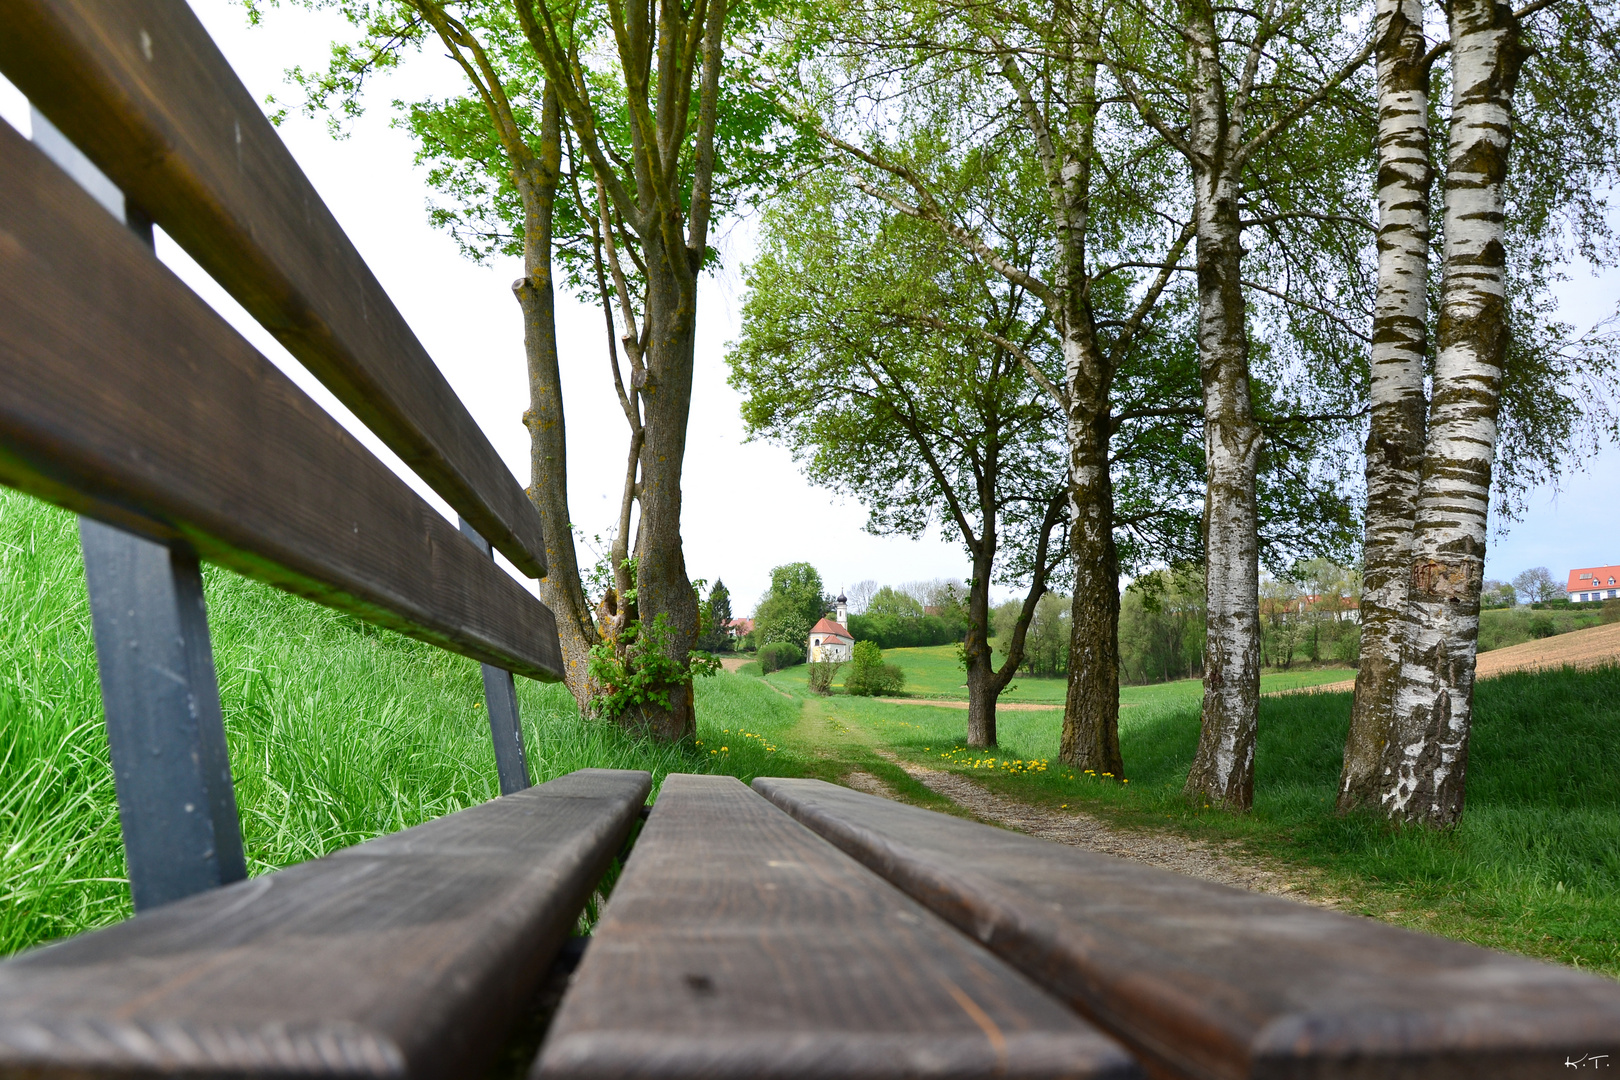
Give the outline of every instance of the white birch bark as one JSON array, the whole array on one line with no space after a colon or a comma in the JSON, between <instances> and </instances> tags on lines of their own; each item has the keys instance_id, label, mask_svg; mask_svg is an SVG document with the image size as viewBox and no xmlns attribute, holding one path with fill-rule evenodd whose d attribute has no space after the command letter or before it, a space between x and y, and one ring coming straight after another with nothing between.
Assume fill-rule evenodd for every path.
<instances>
[{"instance_id":1,"label":"white birch bark","mask_svg":"<svg viewBox=\"0 0 1620 1080\"><path fill-rule=\"evenodd\" d=\"M1370 362L1370 428L1365 450L1366 506L1360 656L1352 717L1337 802L1340 813L1375 801L1380 761L1387 743L1396 685L1399 680L1415 511L1422 459L1426 404L1423 389L1427 310L1430 193L1429 70L1421 0L1377 0L1378 167L1378 277Z\"/></svg>"},{"instance_id":2,"label":"white birch bark","mask_svg":"<svg viewBox=\"0 0 1620 1080\"><path fill-rule=\"evenodd\" d=\"M1451 0L1449 11L1453 61L1453 85L1444 209L1445 247L1437 357L1417 509L1409 583L1407 639L1380 784L1380 802L1390 818L1441 827L1456 824L1463 806L1489 496L1507 338L1505 303L1504 184L1512 135L1511 96L1525 53L1512 9L1492 0Z\"/></svg>"},{"instance_id":3,"label":"white birch bark","mask_svg":"<svg viewBox=\"0 0 1620 1080\"><path fill-rule=\"evenodd\" d=\"M1213 12L1199 4L1187 23L1192 81L1189 139L1194 186L1198 303L1198 345L1204 410L1207 487L1204 521L1207 609L1203 711L1199 747L1184 789L1187 797L1241 811L1251 807L1260 661L1256 471L1263 436L1253 416L1243 287L1237 139L1243 128L1242 117L1228 112Z\"/></svg>"}]
</instances>

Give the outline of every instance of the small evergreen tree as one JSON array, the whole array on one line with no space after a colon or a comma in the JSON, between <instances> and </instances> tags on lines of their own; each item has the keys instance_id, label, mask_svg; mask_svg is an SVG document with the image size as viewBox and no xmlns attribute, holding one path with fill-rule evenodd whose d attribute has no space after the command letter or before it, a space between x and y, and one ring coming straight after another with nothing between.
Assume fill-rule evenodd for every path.
<instances>
[{"instance_id":1,"label":"small evergreen tree","mask_svg":"<svg viewBox=\"0 0 1620 1080\"><path fill-rule=\"evenodd\" d=\"M698 648L711 652L728 650L732 644L728 626L733 617L728 588L718 578L706 598L703 611L704 633L698 644Z\"/></svg>"}]
</instances>

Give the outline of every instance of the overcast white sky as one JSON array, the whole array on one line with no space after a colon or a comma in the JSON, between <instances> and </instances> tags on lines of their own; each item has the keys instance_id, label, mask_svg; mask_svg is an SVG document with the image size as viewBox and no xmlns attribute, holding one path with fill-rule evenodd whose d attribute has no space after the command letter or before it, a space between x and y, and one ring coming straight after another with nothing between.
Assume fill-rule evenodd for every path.
<instances>
[{"instance_id":1,"label":"overcast white sky","mask_svg":"<svg viewBox=\"0 0 1620 1080\"><path fill-rule=\"evenodd\" d=\"M527 401L519 313L508 286L520 273L515 259L479 267L463 259L448 236L427 224L425 171L413 165L410 138L390 126L390 100L460 92L460 72L431 51L371 86L370 109L342 142L329 138L324 123L294 115L280 128L281 136L517 478L528 483L527 435L520 418ZM687 456L683 523L688 569L693 577L725 579L741 614L767 587L770 567L790 561L811 561L833 589L870 577L886 584L967 573L961 545L932 536L922 541L875 537L862 530L867 515L859 505L806 484L785 450L744 440L738 395L725 384L724 350L738 332L742 263L748 258L751 229L745 221L727 229L725 269L701 291L695 388ZM559 327L569 440L569 494L574 521L590 534L605 533L615 519L626 432L608 377L601 311L559 295ZM1620 499L1613 480L1620 472L1620 453L1610 447L1588 473L1570 477L1562 494L1536 492L1525 521L1493 540L1487 575L1506 578L1529 566L1547 565L1558 579L1572 566L1620 563ZM290 66L323 64L328 43L348 29L333 13L272 8L263 27L250 29L239 6L229 0L190 1L251 93L297 99L282 77ZM441 508L440 503L173 244L160 237L159 255L242 333ZM1583 273L1565 291L1571 321L1584 322L1616 307L1620 274L1597 279ZM0 117L28 133L27 102L0 79Z\"/></svg>"}]
</instances>

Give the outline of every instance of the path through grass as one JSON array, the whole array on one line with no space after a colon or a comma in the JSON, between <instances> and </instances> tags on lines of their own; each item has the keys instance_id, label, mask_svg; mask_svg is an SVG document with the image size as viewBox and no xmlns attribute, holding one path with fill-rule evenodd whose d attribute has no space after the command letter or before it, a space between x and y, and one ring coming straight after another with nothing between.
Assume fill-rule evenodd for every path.
<instances>
[{"instance_id":1,"label":"path through grass","mask_svg":"<svg viewBox=\"0 0 1620 1080\"><path fill-rule=\"evenodd\" d=\"M1129 783L1074 774L1055 761L1061 716L1052 712L1002 712L998 718L1001 745L992 753L968 751L963 741L965 718L960 710L832 698L821 705L870 742L925 764L967 774L998 793L1033 803L1084 808L1124 825L1171 829L1194 836L1235 842L1254 853L1310 869L1319 888L1342 898L1350 909L1407 926L1620 975L1620 667L1593 670L1513 674L1479 683L1463 825L1449 835L1391 828L1372 817L1339 818L1331 812L1351 703L1348 693L1263 698L1256 764L1256 799L1253 813L1244 817L1185 803L1180 792L1197 744L1198 696L1179 684L1134 689L1151 691L1122 713L1121 736Z\"/></svg>"}]
</instances>

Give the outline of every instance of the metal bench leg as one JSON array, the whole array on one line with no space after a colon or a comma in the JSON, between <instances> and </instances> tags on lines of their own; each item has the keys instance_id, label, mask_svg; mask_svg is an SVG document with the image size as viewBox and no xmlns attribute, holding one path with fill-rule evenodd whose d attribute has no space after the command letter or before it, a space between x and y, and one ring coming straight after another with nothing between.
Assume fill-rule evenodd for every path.
<instances>
[{"instance_id":1,"label":"metal bench leg","mask_svg":"<svg viewBox=\"0 0 1620 1080\"><path fill-rule=\"evenodd\" d=\"M200 566L193 555L87 518L79 519L101 686L132 895L138 912L246 877L245 863L209 637Z\"/></svg>"},{"instance_id":2,"label":"metal bench leg","mask_svg":"<svg viewBox=\"0 0 1620 1080\"><path fill-rule=\"evenodd\" d=\"M79 520L102 694L128 871L137 912L247 877L209 636L200 567L194 555L87 518ZM152 222L35 108L31 114L34 142L142 240L153 246Z\"/></svg>"},{"instance_id":3,"label":"metal bench leg","mask_svg":"<svg viewBox=\"0 0 1620 1080\"><path fill-rule=\"evenodd\" d=\"M486 697L486 706L496 760L499 784L503 796L531 787L512 672L489 664L482 664L482 674ZM493 558L491 546L465 519L458 518L460 531L472 541L485 554Z\"/></svg>"}]
</instances>

